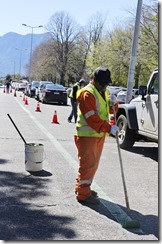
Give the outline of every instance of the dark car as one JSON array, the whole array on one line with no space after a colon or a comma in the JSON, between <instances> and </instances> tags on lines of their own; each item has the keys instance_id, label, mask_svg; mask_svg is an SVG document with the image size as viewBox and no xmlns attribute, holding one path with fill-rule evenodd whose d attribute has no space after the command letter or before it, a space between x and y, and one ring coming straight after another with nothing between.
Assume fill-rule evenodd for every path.
<instances>
[{"instance_id":1,"label":"dark car","mask_svg":"<svg viewBox=\"0 0 162 244\"><path fill-rule=\"evenodd\" d=\"M41 88L43 84L53 84L53 82L49 81L39 81L39 84L35 91L35 97L39 102L39 93Z\"/></svg>"},{"instance_id":2,"label":"dark car","mask_svg":"<svg viewBox=\"0 0 162 244\"><path fill-rule=\"evenodd\" d=\"M65 87L61 85L57 84L43 84L41 87L39 94L39 100L43 103L55 103L67 105L67 93Z\"/></svg>"},{"instance_id":3,"label":"dark car","mask_svg":"<svg viewBox=\"0 0 162 244\"><path fill-rule=\"evenodd\" d=\"M39 81L32 81L30 88L29 86L28 95L31 97L35 97L36 89L36 87L37 89L39 85Z\"/></svg>"}]
</instances>

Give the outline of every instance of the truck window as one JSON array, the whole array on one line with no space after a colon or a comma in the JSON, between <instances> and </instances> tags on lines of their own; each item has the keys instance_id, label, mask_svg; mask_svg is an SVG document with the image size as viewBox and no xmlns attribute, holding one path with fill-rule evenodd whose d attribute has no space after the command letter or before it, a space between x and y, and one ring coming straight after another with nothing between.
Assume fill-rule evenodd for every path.
<instances>
[{"instance_id":1,"label":"truck window","mask_svg":"<svg viewBox=\"0 0 162 244\"><path fill-rule=\"evenodd\" d=\"M148 94L158 94L158 73L155 73L149 86L148 90Z\"/></svg>"}]
</instances>

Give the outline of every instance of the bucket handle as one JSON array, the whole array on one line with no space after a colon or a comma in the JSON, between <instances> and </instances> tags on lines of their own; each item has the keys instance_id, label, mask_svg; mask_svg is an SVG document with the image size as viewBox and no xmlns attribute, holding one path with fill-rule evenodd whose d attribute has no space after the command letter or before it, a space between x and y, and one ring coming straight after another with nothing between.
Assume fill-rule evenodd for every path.
<instances>
[{"instance_id":1,"label":"bucket handle","mask_svg":"<svg viewBox=\"0 0 162 244\"><path fill-rule=\"evenodd\" d=\"M26 156L27 159L32 162L38 164L36 163L41 163L46 159L46 156L45 151L43 151L44 157L42 161L42 162L35 162L31 160L30 159L30 158ZM25 162L26 164L26 161Z\"/></svg>"}]
</instances>

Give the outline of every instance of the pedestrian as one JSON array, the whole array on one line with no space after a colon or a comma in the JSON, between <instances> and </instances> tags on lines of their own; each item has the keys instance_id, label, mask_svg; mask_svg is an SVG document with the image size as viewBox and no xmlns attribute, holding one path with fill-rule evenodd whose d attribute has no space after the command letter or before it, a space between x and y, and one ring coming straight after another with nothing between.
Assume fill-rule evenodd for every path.
<instances>
[{"instance_id":1,"label":"pedestrian","mask_svg":"<svg viewBox=\"0 0 162 244\"><path fill-rule=\"evenodd\" d=\"M7 80L6 85L6 90L8 94L11 86L11 80Z\"/></svg>"},{"instance_id":2,"label":"pedestrian","mask_svg":"<svg viewBox=\"0 0 162 244\"><path fill-rule=\"evenodd\" d=\"M70 115L68 117L68 121L70 124L73 117L74 117L74 120L76 124L77 116L77 102L76 95L79 90L83 87L85 86L85 81L84 79L80 79L79 82L75 83L72 88L70 93L69 96L72 108Z\"/></svg>"},{"instance_id":3,"label":"pedestrian","mask_svg":"<svg viewBox=\"0 0 162 244\"><path fill-rule=\"evenodd\" d=\"M78 158L79 162L78 173L76 181L75 189L76 197L77 201L84 204L99 204L99 199L96 192L90 188L97 169L98 167L106 135L110 134L115 135L118 130L118 126L109 124L109 113L113 113L113 104L116 112L118 109L118 104L116 101L115 95L110 95L110 94L107 88L107 85L112 82L111 79L111 73L106 67L100 67L95 70L94 75L93 75L89 84L79 91L77 99L78 103L78 116L76 124L76 133L74 137L75 142L78 152Z\"/></svg>"}]
</instances>

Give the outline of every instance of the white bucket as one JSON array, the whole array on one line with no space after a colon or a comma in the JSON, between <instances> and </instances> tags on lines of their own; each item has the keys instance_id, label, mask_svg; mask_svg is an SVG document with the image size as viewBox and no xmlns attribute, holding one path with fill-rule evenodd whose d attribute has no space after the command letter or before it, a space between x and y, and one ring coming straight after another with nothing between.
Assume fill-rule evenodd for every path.
<instances>
[{"instance_id":1,"label":"white bucket","mask_svg":"<svg viewBox=\"0 0 162 244\"><path fill-rule=\"evenodd\" d=\"M26 171L41 171L43 167L43 163L42 163L44 159L43 158L44 152L44 148L43 144L31 143L27 144L25 144L25 167Z\"/></svg>"}]
</instances>

